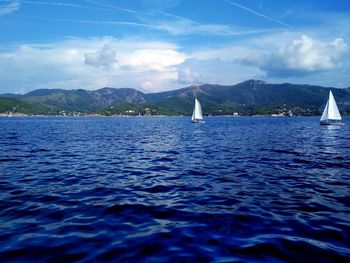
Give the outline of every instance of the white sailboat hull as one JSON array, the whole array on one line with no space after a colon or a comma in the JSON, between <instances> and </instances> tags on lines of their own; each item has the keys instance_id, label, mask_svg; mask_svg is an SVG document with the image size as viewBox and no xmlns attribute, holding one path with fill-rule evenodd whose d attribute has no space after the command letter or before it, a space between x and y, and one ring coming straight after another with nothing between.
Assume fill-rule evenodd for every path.
<instances>
[{"instance_id":1,"label":"white sailboat hull","mask_svg":"<svg viewBox=\"0 0 350 263\"><path fill-rule=\"evenodd\" d=\"M342 125L344 124L340 121L342 120L324 120L322 121L321 119L320 124L321 125Z\"/></svg>"},{"instance_id":2,"label":"white sailboat hull","mask_svg":"<svg viewBox=\"0 0 350 263\"><path fill-rule=\"evenodd\" d=\"M192 123L204 123L206 122L200 119L195 119L190 121L192 121Z\"/></svg>"}]
</instances>

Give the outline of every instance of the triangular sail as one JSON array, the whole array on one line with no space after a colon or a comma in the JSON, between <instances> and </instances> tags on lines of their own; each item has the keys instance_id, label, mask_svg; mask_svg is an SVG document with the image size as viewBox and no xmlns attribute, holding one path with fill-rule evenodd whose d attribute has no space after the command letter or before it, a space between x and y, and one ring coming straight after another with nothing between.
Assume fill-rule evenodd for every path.
<instances>
[{"instance_id":1,"label":"triangular sail","mask_svg":"<svg viewBox=\"0 0 350 263\"><path fill-rule=\"evenodd\" d=\"M333 95L331 91L329 93L329 98L327 102L326 106L321 117L320 121L335 120L341 120L341 116L339 112L338 108Z\"/></svg>"},{"instance_id":2,"label":"triangular sail","mask_svg":"<svg viewBox=\"0 0 350 263\"><path fill-rule=\"evenodd\" d=\"M320 121L323 121L328 120L328 115L329 101L327 101L327 103L322 115Z\"/></svg>"},{"instance_id":3,"label":"triangular sail","mask_svg":"<svg viewBox=\"0 0 350 263\"><path fill-rule=\"evenodd\" d=\"M333 120L340 120L342 119L338 109L337 105L333 96L332 92L330 91L329 95L328 108L328 119Z\"/></svg>"},{"instance_id":4,"label":"triangular sail","mask_svg":"<svg viewBox=\"0 0 350 263\"><path fill-rule=\"evenodd\" d=\"M199 121L203 120L202 111L201 106L198 100L195 97L195 106L192 116L192 121L196 120Z\"/></svg>"}]
</instances>

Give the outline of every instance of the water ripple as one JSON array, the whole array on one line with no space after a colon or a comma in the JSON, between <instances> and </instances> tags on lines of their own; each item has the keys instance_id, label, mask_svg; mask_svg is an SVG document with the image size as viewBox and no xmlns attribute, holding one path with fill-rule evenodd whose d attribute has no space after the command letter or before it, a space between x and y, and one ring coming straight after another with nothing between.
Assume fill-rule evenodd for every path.
<instances>
[{"instance_id":1,"label":"water ripple","mask_svg":"<svg viewBox=\"0 0 350 263\"><path fill-rule=\"evenodd\" d=\"M346 125L339 127L320 127L317 118L207 118L205 125L193 125L188 118L0 118L0 194L0 262L40 261L49 262L88 262L93 261L152 262L345 262L350 260L350 204L349 193L350 143L349 119L345 118Z\"/></svg>"}]
</instances>

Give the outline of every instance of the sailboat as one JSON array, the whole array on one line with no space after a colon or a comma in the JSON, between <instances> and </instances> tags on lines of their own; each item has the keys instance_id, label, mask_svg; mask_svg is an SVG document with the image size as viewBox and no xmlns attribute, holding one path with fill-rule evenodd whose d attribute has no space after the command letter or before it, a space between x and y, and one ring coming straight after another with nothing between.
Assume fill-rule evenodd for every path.
<instances>
[{"instance_id":1,"label":"sailboat","mask_svg":"<svg viewBox=\"0 0 350 263\"><path fill-rule=\"evenodd\" d=\"M201 106L198 100L197 99L196 97L195 100L195 105L192 116L191 121L195 123L199 123L204 122L203 119L202 111Z\"/></svg>"},{"instance_id":2,"label":"sailboat","mask_svg":"<svg viewBox=\"0 0 350 263\"><path fill-rule=\"evenodd\" d=\"M340 114L336 103L333 95L331 91L329 93L329 98L327 103L320 120L320 124L323 125L328 125L341 124L341 121L342 119Z\"/></svg>"}]
</instances>

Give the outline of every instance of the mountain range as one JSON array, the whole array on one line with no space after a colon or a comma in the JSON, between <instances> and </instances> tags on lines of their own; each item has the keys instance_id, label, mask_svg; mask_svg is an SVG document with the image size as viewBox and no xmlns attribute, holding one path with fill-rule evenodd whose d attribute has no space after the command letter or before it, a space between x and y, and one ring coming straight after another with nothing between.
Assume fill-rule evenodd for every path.
<instances>
[{"instance_id":1,"label":"mountain range","mask_svg":"<svg viewBox=\"0 0 350 263\"><path fill-rule=\"evenodd\" d=\"M175 90L155 93L146 93L130 88L113 88L107 87L92 91L81 89L74 90L52 89L38 89L23 95L17 94L0 94L0 112L18 112L32 114L53 114L78 112L83 113L98 113L107 115L114 114L147 114L184 115L191 115L195 96L200 100L204 114L215 115L232 114L236 112L243 115L278 113L291 110L295 115L313 115L320 114L327 101L329 90L332 90L341 113L350 114L350 87L342 89L310 85L292 84L287 83L279 84L272 84L259 80L248 80L234 85L215 85L211 84L195 85Z\"/></svg>"}]
</instances>

